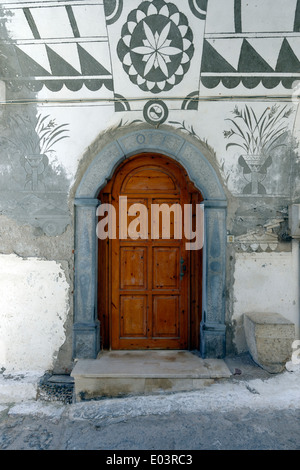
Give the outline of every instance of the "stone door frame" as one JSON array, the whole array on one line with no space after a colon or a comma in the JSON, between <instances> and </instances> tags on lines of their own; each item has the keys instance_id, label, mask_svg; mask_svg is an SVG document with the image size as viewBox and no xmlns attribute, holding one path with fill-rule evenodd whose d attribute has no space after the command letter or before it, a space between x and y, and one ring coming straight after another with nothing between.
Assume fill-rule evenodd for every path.
<instances>
[{"instance_id":1,"label":"stone door frame","mask_svg":"<svg viewBox=\"0 0 300 470\"><path fill-rule=\"evenodd\" d=\"M227 200L221 184L214 169L197 146L191 143L178 133L155 129L145 129L127 133L107 144L95 157L82 178L75 195L75 261L74 296L73 359L87 358L96 358L101 348L100 341L101 326L97 318L97 278L98 242L96 234L97 217L96 210L99 204L98 194L118 166L124 159L139 153L150 152L163 154L179 162L186 170L190 178L204 198L205 229L203 253L202 319L200 327L200 351L203 358L220 358L225 356L225 287L226 265L226 216Z\"/></svg>"}]
</instances>

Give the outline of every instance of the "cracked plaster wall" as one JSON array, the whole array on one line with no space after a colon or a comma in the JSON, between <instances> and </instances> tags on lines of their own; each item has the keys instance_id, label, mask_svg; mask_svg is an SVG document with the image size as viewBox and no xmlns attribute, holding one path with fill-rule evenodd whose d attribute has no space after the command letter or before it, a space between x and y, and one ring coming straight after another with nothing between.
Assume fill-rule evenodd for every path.
<instances>
[{"instance_id":1,"label":"cracked plaster wall","mask_svg":"<svg viewBox=\"0 0 300 470\"><path fill-rule=\"evenodd\" d=\"M22 258L14 254L6 255L0 254L0 292L1 300L0 323L0 361L5 372L38 371L42 373L46 370L53 370L61 346L66 340L65 324L68 311L68 295L69 287L62 264L52 261L48 261L37 258Z\"/></svg>"}]
</instances>

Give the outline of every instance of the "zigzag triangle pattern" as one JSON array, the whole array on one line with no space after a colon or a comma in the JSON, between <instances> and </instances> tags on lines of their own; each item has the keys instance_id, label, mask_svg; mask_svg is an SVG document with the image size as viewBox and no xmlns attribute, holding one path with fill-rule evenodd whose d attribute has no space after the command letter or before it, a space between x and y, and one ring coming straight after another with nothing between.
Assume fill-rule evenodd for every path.
<instances>
[{"instance_id":1,"label":"zigzag triangle pattern","mask_svg":"<svg viewBox=\"0 0 300 470\"><path fill-rule=\"evenodd\" d=\"M59 91L64 84L70 91L78 91L84 84L92 91L97 91L104 85L108 90L113 91L113 85L112 74L77 42L77 52L81 70L76 70L75 68L48 45L44 45L46 58L49 63L48 70L35 60L29 54L31 48L26 48L26 52L16 45L10 45L9 49L5 45L0 47L0 54L4 57L15 56L14 67L12 71L10 66L9 74L6 71L5 59L1 60L1 65L0 69L1 79L5 80L8 74L10 81L13 77L16 89L21 85L16 82L24 84L34 91L39 91L44 84L50 91ZM31 45L32 49L36 45Z\"/></svg>"},{"instance_id":2,"label":"zigzag triangle pattern","mask_svg":"<svg viewBox=\"0 0 300 470\"><path fill-rule=\"evenodd\" d=\"M79 58L81 66L82 74L87 76L92 75L111 75L111 73L104 67L93 57L79 44L77 44Z\"/></svg>"},{"instance_id":3,"label":"zigzag triangle pattern","mask_svg":"<svg viewBox=\"0 0 300 470\"><path fill-rule=\"evenodd\" d=\"M264 59L256 51L249 43L245 38L242 44L239 60L238 67L238 72L243 72L241 73L247 72L252 73L250 72L268 73L275 72Z\"/></svg>"},{"instance_id":4,"label":"zigzag triangle pattern","mask_svg":"<svg viewBox=\"0 0 300 470\"><path fill-rule=\"evenodd\" d=\"M47 52L53 76L68 76L72 77L76 76L80 76L80 73L67 62L52 49L48 46L46 45Z\"/></svg>"},{"instance_id":5,"label":"zigzag triangle pattern","mask_svg":"<svg viewBox=\"0 0 300 470\"><path fill-rule=\"evenodd\" d=\"M201 72L205 72L234 72L236 71L213 47L207 40L204 40L202 60Z\"/></svg>"},{"instance_id":6,"label":"zigzag triangle pattern","mask_svg":"<svg viewBox=\"0 0 300 470\"><path fill-rule=\"evenodd\" d=\"M276 67L276 72L295 73L300 72L300 62L294 52L289 43L287 39L285 38L282 45L279 55Z\"/></svg>"},{"instance_id":7,"label":"zigzag triangle pattern","mask_svg":"<svg viewBox=\"0 0 300 470\"><path fill-rule=\"evenodd\" d=\"M223 85L229 88L233 88L241 82L248 88L255 88L261 81L266 88L273 88L281 82L285 88L291 88L295 78L294 74L300 74L300 61L294 51L298 44L300 49L300 36L291 38L291 45L288 38L284 38L278 52L278 56L275 69L268 63L265 56L264 59L255 48L246 38L242 41L241 46L238 52L239 54L238 60L234 60L239 65L235 68L226 60L220 54L206 38L204 42L201 70L201 80L204 86L208 88L214 88L222 81ZM221 41L223 39L215 39L214 42ZM286 77L286 74L291 74L291 77ZM264 42L264 37L259 39Z\"/></svg>"}]
</instances>

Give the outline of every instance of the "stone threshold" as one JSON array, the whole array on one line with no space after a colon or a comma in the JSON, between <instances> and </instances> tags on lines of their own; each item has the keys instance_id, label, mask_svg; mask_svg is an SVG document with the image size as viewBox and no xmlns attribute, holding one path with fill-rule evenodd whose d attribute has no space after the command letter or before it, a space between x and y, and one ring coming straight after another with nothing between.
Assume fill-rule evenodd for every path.
<instances>
[{"instance_id":1,"label":"stone threshold","mask_svg":"<svg viewBox=\"0 0 300 470\"><path fill-rule=\"evenodd\" d=\"M219 379L231 377L230 370L222 359L203 359L189 351L182 351L148 350L146 351L109 351L101 352L97 359L81 359L77 361L71 375L74 379L75 386L74 395L75 401L87 400L136 394L148 394L169 391L188 391L197 390L213 383Z\"/></svg>"}]
</instances>

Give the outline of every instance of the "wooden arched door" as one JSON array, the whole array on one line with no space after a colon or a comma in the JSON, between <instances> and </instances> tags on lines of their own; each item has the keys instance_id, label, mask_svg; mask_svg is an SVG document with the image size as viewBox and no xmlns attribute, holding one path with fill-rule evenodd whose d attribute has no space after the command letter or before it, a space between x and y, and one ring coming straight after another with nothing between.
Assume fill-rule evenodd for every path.
<instances>
[{"instance_id":1,"label":"wooden arched door","mask_svg":"<svg viewBox=\"0 0 300 470\"><path fill-rule=\"evenodd\" d=\"M99 297L98 306L103 348L116 349L185 349L198 347L199 328L201 312L201 259L199 253L189 252L186 248L187 241L184 237L184 209L186 204L201 202L201 196L190 181L181 166L169 158L155 154L142 154L125 161L117 170L111 180L99 195L102 202L109 202L115 208L116 220L116 238L99 242ZM164 219L168 226L162 227L162 216L158 218L154 208L167 208L170 219ZM142 213L136 212L134 204L141 204L145 209L143 218L137 219ZM126 205L126 212L121 211Z\"/></svg>"}]
</instances>

